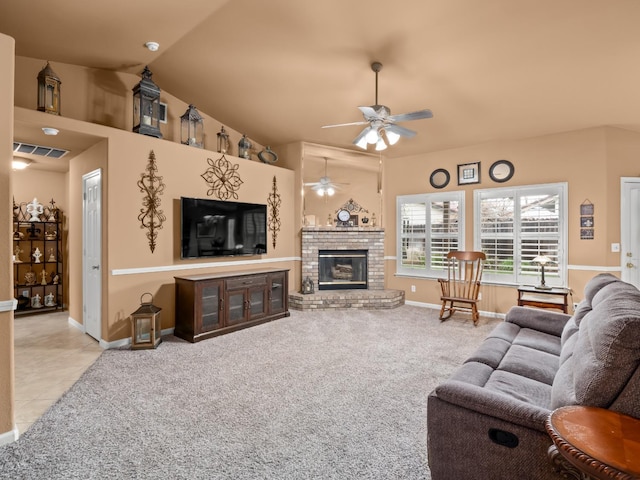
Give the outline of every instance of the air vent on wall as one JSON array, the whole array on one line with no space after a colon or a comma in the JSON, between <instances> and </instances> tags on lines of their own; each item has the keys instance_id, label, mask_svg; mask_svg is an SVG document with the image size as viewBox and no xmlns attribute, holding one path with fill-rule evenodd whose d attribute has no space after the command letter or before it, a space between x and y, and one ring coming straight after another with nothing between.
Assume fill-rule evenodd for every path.
<instances>
[{"instance_id":1,"label":"air vent on wall","mask_svg":"<svg viewBox=\"0 0 640 480\"><path fill-rule=\"evenodd\" d=\"M61 158L69 152L66 150L50 147L31 144L17 142L13 142L13 151L21 153L47 157L52 158Z\"/></svg>"}]
</instances>

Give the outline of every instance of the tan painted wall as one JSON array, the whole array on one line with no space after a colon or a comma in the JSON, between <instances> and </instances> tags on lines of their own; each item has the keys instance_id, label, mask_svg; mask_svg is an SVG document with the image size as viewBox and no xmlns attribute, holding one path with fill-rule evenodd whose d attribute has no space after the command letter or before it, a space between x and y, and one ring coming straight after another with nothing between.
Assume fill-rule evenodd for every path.
<instances>
[{"instance_id":1,"label":"tan painted wall","mask_svg":"<svg viewBox=\"0 0 640 480\"><path fill-rule=\"evenodd\" d=\"M617 275L621 256L610 252L610 243L620 242L620 176L638 176L637 160L640 154L640 134L613 128L603 127L514 141L500 141L474 146L385 161L385 227L388 232L395 232L396 212L396 197L400 195L433 192L437 191L429 185L429 175L437 168L446 168L452 176L448 186L440 191L465 190L466 215L465 243L467 249L473 249L473 190L479 189L559 182L568 182L569 188L568 202L569 224L568 235L569 265L585 269L569 269L568 284L574 291L573 301L580 301L585 283L595 274L608 269ZM395 276L395 259L386 263L387 287L405 289L407 300L435 304L439 304L439 289L436 280ZM515 287L493 286L487 285L483 289L482 311L505 313L515 302L516 296ZM579 230L579 207L587 199L595 205L595 240L581 240ZM457 164L481 161L481 184L457 186ZM507 159L515 165L515 175L510 181L502 184L493 182L488 175L490 164L501 159ZM395 233L386 236L386 255L396 257ZM410 285L416 285L416 293L410 291Z\"/></svg>"},{"instance_id":2,"label":"tan painted wall","mask_svg":"<svg viewBox=\"0 0 640 480\"><path fill-rule=\"evenodd\" d=\"M12 144L13 139L14 45L14 39L0 33L0 65L2 65L2 75L0 75L0 201L5 207L0 209L0 231L4 240L0 240L0 261L3 266L0 270L0 302L11 302L13 297L12 241L11 176ZM0 444L14 440L14 431L15 427L14 418L14 348L13 311L9 309L5 311L0 311Z\"/></svg>"}]
</instances>

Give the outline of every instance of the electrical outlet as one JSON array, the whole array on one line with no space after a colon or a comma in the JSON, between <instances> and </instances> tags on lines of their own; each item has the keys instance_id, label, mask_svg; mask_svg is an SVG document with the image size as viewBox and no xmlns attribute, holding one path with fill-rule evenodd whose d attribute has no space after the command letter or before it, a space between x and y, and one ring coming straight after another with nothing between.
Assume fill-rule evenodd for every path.
<instances>
[{"instance_id":1,"label":"electrical outlet","mask_svg":"<svg viewBox=\"0 0 640 480\"><path fill-rule=\"evenodd\" d=\"M416 291L416 287L415 285L411 285L411 292L415 293Z\"/></svg>"},{"instance_id":2,"label":"electrical outlet","mask_svg":"<svg viewBox=\"0 0 640 480\"><path fill-rule=\"evenodd\" d=\"M480 293L482 292L478 293L478 300L482 300L482 293Z\"/></svg>"},{"instance_id":3,"label":"electrical outlet","mask_svg":"<svg viewBox=\"0 0 640 480\"><path fill-rule=\"evenodd\" d=\"M578 306L578 302L574 302L573 304L573 308L574 312L576 310Z\"/></svg>"},{"instance_id":4,"label":"electrical outlet","mask_svg":"<svg viewBox=\"0 0 640 480\"><path fill-rule=\"evenodd\" d=\"M612 243L611 246L611 252L616 253L616 252L620 252L620 243Z\"/></svg>"}]
</instances>

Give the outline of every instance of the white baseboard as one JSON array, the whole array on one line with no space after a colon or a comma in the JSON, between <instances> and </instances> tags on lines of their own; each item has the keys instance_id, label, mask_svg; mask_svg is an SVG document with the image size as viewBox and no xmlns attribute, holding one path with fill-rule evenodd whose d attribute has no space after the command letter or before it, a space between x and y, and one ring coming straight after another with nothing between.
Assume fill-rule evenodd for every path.
<instances>
[{"instance_id":1,"label":"white baseboard","mask_svg":"<svg viewBox=\"0 0 640 480\"><path fill-rule=\"evenodd\" d=\"M68 319L68 323L72 326L76 328L81 331L81 332L86 333L86 329L85 329L84 325L78 322L71 317L69 315Z\"/></svg>"},{"instance_id":2,"label":"white baseboard","mask_svg":"<svg viewBox=\"0 0 640 480\"><path fill-rule=\"evenodd\" d=\"M19 436L19 432L17 426L14 426L13 430L0 434L0 446L12 443L18 440Z\"/></svg>"},{"instance_id":3,"label":"white baseboard","mask_svg":"<svg viewBox=\"0 0 640 480\"><path fill-rule=\"evenodd\" d=\"M405 304L419 307L440 310L441 306L440 304L435 304L405 300ZM479 310L479 315L490 318L495 318L504 319L507 314L501 313L491 312Z\"/></svg>"},{"instance_id":4,"label":"white baseboard","mask_svg":"<svg viewBox=\"0 0 640 480\"><path fill-rule=\"evenodd\" d=\"M111 342L107 342L103 340L100 340L100 346L104 349L110 349L123 347L127 346L131 344L131 337L126 338L122 339ZM162 335L171 335L174 331L174 327L162 330Z\"/></svg>"}]
</instances>

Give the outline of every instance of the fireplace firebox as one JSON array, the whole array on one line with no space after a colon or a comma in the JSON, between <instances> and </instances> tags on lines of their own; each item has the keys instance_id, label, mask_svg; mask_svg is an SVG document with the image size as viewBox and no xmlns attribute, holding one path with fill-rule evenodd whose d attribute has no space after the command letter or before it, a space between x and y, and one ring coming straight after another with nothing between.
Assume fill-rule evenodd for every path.
<instances>
[{"instance_id":1,"label":"fireplace firebox","mask_svg":"<svg viewBox=\"0 0 640 480\"><path fill-rule=\"evenodd\" d=\"M318 250L318 286L320 290L355 289L368 289L367 272L367 258L368 254L367 250Z\"/></svg>"}]
</instances>

